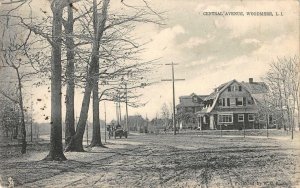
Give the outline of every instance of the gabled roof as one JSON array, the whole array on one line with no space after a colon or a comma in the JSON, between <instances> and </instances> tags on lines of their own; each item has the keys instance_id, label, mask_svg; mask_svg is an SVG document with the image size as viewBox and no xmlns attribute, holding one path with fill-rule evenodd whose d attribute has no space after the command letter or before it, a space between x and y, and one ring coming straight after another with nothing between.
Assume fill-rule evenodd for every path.
<instances>
[{"instance_id":1,"label":"gabled roof","mask_svg":"<svg viewBox=\"0 0 300 188\"><path fill-rule=\"evenodd\" d=\"M204 100L204 98L208 96L209 95L198 95L194 93L193 93L189 95L181 96L178 98L183 99L190 99L195 96L196 96L201 99Z\"/></svg>"},{"instance_id":2,"label":"gabled roof","mask_svg":"<svg viewBox=\"0 0 300 188\"><path fill-rule=\"evenodd\" d=\"M249 91L252 94L256 94L267 93L269 90L267 85L263 82L241 82L241 84L245 86Z\"/></svg>"},{"instance_id":3,"label":"gabled roof","mask_svg":"<svg viewBox=\"0 0 300 188\"><path fill-rule=\"evenodd\" d=\"M203 100L207 97L209 96L207 95L198 95L196 96Z\"/></svg>"},{"instance_id":4,"label":"gabled roof","mask_svg":"<svg viewBox=\"0 0 300 188\"><path fill-rule=\"evenodd\" d=\"M232 82L237 80L233 80L222 84L213 90L215 91L213 92L204 99L205 100L215 99L218 94L222 89L223 92L224 88L225 88L232 83L234 83Z\"/></svg>"},{"instance_id":5,"label":"gabled roof","mask_svg":"<svg viewBox=\"0 0 300 188\"><path fill-rule=\"evenodd\" d=\"M226 83L222 84L216 88L214 92L208 96L205 100L216 99L218 99L220 94L221 93L229 86L233 83L236 82L238 82L234 79ZM207 113L211 112L214 108L217 102L217 100L214 100L213 104L212 106L207 108L206 110L206 114Z\"/></svg>"},{"instance_id":6,"label":"gabled roof","mask_svg":"<svg viewBox=\"0 0 300 188\"><path fill-rule=\"evenodd\" d=\"M216 105L218 101L217 99L218 99L221 93L233 83L235 82L242 86L246 91L248 91L255 100L255 103L261 100L262 99L264 94L268 93L269 90L267 85L263 82L239 82L234 79L230 81L222 84L216 88L214 90L211 94L204 99L205 100L209 100L214 99L212 106L211 106L207 108L203 108L200 112L196 112L201 114L205 113L209 113L213 110Z\"/></svg>"},{"instance_id":7,"label":"gabled roof","mask_svg":"<svg viewBox=\"0 0 300 188\"><path fill-rule=\"evenodd\" d=\"M263 82L241 82L241 84L249 90L251 94L254 99L255 103L263 103L264 99L266 93L268 93L269 89L267 85Z\"/></svg>"},{"instance_id":8,"label":"gabled roof","mask_svg":"<svg viewBox=\"0 0 300 188\"><path fill-rule=\"evenodd\" d=\"M214 92L209 95L209 96L205 98L205 100L216 99L213 102L212 106L207 108L203 108L200 112L201 113L210 113L214 108L218 101L217 99L218 99L220 94L233 83L235 82L239 84L241 84L236 80L234 79L230 81L222 84L216 88L215 88ZM251 93L246 86L245 85L245 89L250 93Z\"/></svg>"},{"instance_id":9,"label":"gabled roof","mask_svg":"<svg viewBox=\"0 0 300 188\"><path fill-rule=\"evenodd\" d=\"M182 102L175 107L192 107L203 106L203 105L199 103L195 103L191 101L184 101L186 102Z\"/></svg>"},{"instance_id":10,"label":"gabled roof","mask_svg":"<svg viewBox=\"0 0 300 188\"><path fill-rule=\"evenodd\" d=\"M193 101L193 97L196 96L197 98L202 100L202 101L208 96L206 95L196 95L195 93L191 93L193 94L186 96L182 96L178 97L180 98L180 104L179 104L175 107L190 107L201 106L202 104L200 100L198 103Z\"/></svg>"}]
</instances>

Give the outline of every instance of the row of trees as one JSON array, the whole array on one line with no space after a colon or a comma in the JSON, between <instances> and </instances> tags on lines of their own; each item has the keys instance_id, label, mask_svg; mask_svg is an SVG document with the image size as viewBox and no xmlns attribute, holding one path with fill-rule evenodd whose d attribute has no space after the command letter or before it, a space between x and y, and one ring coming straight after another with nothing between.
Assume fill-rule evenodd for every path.
<instances>
[{"instance_id":1,"label":"row of trees","mask_svg":"<svg viewBox=\"0 0 300 188\"><path fill-rule=\"evenodd\" d=\"M65 98L66 108L66 122L65 138L66 146L65 151L84 151L82 142L89 110L91 95L92 97L93 119L93 134L91 146L102 146L100 134L99 109L99 102L103 100L119 100L133 106L137 105L139 94L137 94L138 89L152 84L146 73L151 74L151 69L155 60L143 61L137 56L143 49L143 45L133 34L135 27L139 24L151 23L160 24L162 18L151 8L146 1L141 1L141 5L131 5L121 2L121 10L113 10L110 6L111 2L107 0L98 1L94 0L88 1L54 0L50 2L52 14L42 10L44 15L42 19L33 17L34 12L27 17L14 13L26 4L30 7L30 2L24 1L18 1L16 6L10 7L2 17L7 19L1 23L6 25L5 30L11 28L21 28L26 35L13 40L19 42L13 50L18 58L26 58L24 66L30 64L32 68L30 74L34 74L39 80L35 83L37 86L46 83L49 78L51 82L51 122L50 150L46 160L67 160L63 154L62 135L62 87L66 85L66 94ZM76 87L84 92L79 119L75 129L74 104ZM14 63L15 59L11 58L4 49L12 49L12 44L8 42L0 55ZM19 102L22 113L24 111L23 107L22 80L19 79ZM26 139L22 148L26 151ZM8 65L11 68L23 66ZM26 132L22 134L26 137Z\"/></svg>"},{"instance_id":2,"label":"row of trees","mask_svg":"<svg viewBox=\"0 0 300 188\"><path fill-rule=\"evenodd\" d=\"M300 113L299 115L300 107L300 72L300 62L298 56L288 58L287 57L279 58L275 61L270 64L270 68L265 77L264 80L267 85L269 89L269 93L266 94L263 101L261 105L261 109L262 114L273 114L273 121L278 125L276 126L281 127L285 130L291 130L295 128L297 123L300 129Z\"/></svg>"}]
</instances>

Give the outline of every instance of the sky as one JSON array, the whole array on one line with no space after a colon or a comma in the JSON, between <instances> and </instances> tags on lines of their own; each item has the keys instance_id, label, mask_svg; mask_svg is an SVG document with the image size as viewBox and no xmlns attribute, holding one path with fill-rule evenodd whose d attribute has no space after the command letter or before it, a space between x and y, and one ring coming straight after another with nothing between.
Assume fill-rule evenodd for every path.
<instances>
[{"instance_id":1,"label":"sky","mask_svg":"<svg viewBox=\"0 0 300 188\"><path fill-rule=\"evenodd\" d=\"M175 83L176 105L179 101L179 96L195 93L201 95L208 95L216 86L233 79L240 81L247 81L250 77L259 82L268 70L269 63L276 61L277 57L288 57L299 56L299 2L295 0L279 1L268 0L264 1L258 0L211 0L207 1L185 0L153 0L148 3L154 10L163 11L166 19L163 26L152 24L139 25L134 32L139 37L146 41L150 41L146 46L146 50L140 54L141 58L147 60L160 58L158 63L163 64L150 79L157 81L171 78L171 67L164 64L173 62L177 64L175 68L175 77L185 79L185 81L179 81ZM139 114L150 119L160 115L162 103L172 104L172 87L171 82L160 82L140 91L143 95L140 100L148 102L146 106L138 108L129 108L129 115ZM35 120L39 122L48 122L43 117L50 115L50 97L46 87L29 88L33 94ZM212 16L204 15L208 12L243 12L244 16ZM107 122L115 118L115 107L113 103L106 103ZM245 12L272 12L273 16L247 16ZM78 92L76 101L75 112L78 117L81 104L81 96ZM33 1L33 7L38 11L40 7L46 7L47 3ZM112 0L111 8L118 8L123 5L119 1ZM104 119L104 103L101 103L100 119ZM35 98L43 98L43 103L36 102ZM139 0L123 0L128 4ZM122 115L126 114L122 103ZM276 12L281 15L283 16L275 16ZM39 110L45 106L43 111Z\"/></svg>"},{"instance_id":2,"label":"sky","mask_svg":"<svg viewBox=\"0 0 300 188\"><path fill-rule=\"evenodd\" d=\"M166 14L167 19L165 27L148 26L141 28L141 33L151 36L152 40L148 50L145 54L145 57L150 57L157 56L162 57L161 63L169 63L173 62L178 64L175 68L175 78L185 78L185 81L179 81L175 83L176 99L176 104L178 104L178 97L184 95L189 95L194 92L201 95L210 93L214 88L223 83L234 79L241 81L248 81L249 78L254 78L254 81L261 81L263 77L268 70L268 64L280 57L286 56L287 57L299 55L299 3L296 1L257 1L253 0L247 1L219 1L170 0L166 1L151 1L156 8L168 10ZM161 106L165 101L168 105L172 100L172 87L171 82L160 83L145 90L145 100L150 102L142 109L135 110L145 116L155 117L156 112L159 112ZM212 11L243 12L255 12L260 11L269 12L273 12L274 16L207 16L203 15L204 12L214 12ZM171 78L171 66L166 66L161 68L160 72L161 78ZM283 16L275 16L275 12L282 12Z\"/></svg>"}]
</instances>

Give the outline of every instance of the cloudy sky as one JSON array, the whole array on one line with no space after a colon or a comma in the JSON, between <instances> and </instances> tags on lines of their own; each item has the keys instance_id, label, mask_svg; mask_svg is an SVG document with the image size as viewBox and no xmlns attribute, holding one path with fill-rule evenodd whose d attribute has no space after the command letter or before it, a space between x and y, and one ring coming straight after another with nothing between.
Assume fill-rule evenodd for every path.
<instances>
[{"instance_id":1,"label":"cloudy sky","mask_svg":"<svg viewBox=\"0 0 300 188\"><path fill-rule=\"evenodd\" d=\"M184 78L187 80L176 83L176 101L178 104L178 97L182 95L188 95L194 92L197 94L209 94L213 88L223 83L233 79L240 81L247 81L250 77L257 81L261 80L268 69L268 64L273 61L278 57L299 55L299 3L296 1L258 1L254 0L246 1L238 1L234 0L228 1L216 1L175 0L161 1L151 1L154 7L167 10L166 15L168 19L165 27L150 26L141 28L141 33L152 36L152 41L147 52L145 53L145 57L150 57L157 56L162 57L162 63L168 63L172 62L180 64L175 67L175 73L177 78ZM145 91L145 99L150 102L145 108L134 110L136 112L153 117L160 108L163 102L171 103L172 99L172 94L171 83L166 82L151 87ZM205 16L203 12L243 12L245 16ZM160 74L161 78L171 78L171 70L169 66L161 67ZM272 12L273 16L246 16L246 12ZM283 16L275 16L275 12L282 13Z\"/></svg>"},{"instance_id":2,"label":"cloudy sky","mask_svg":"<svg viewBox=\"0 0 300 188\"><path fill-rule=\"evenodd\" d=\"M167 18L164 26L159 26L152 24L142 25L137 27L136 34L140 37L147 41L152 41L146 46L147 50L141 54L141 58L148 59L161 58L159 63L163 64L173 62L178 64L175 68L175 78L185 78L185 81L176 82L176 103L178 103L178 97L182 95L188 95L192 93L201 94L209 94L213 88L223 83L233 79L240 81L247 81L250 77L259 82L268 69L268 64L273 61L278 57L299 55L299 2L295 0L294 1L250 0L229 0L225 1L213 0L204 1L188 0L152 0L148 3L153 9L166 12L163 17ZM172 101L172 91L171 82L162 82L142 90L143 95L141 101L149 101L145 107L134 109L129 107L129 115L140 114L145 117L147 115L150 119L155 117L160 112L161 106L165 101L169 105ZM164 65L159 69L152 79L159 81L162 79L171 78L171 67ZM204 12L243 12L245 16L206 16ZM114 104L106 103L108 122L115 117ZM272 12L273 16L247 16L245 12ZM47 100L51 98L44 89L40 88L32 91ZM40 121L41 113L51 113L48 111L38 112L39 104L36 104L36 119ZM120 1L111 0L112 6L115 8L121 5ZM78 115L79 113L81 98L78 94L78 97L76 106ZM33 5L37 11L40 6L46 8L47 4L38 3ZM123 0L129 5L133 0ZM46 105L50 110L50 105L47 101ZM283 16L275 16L276 12ZM103 116L103 109L101 115Z\"/></svg>"}]
</instances>

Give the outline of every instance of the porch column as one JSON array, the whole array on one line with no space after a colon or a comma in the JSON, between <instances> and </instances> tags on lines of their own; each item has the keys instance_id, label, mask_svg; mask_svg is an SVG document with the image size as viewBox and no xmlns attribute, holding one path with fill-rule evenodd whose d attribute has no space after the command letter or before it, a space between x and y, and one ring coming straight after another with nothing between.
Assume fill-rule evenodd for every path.
<instances>
[{"instance_id":1,"label":"porch column","mask_svg":"<svg viewBox=\"0 0 300 188\"><path fill-rule=\"evenodd\" d=\"M212 113L210 116L210 123L209 121L210 125L210 129L212 129L213 131L214 127L214 115Z\"/></svg>"},{"instance_id":2,"label":"porch column","mask_svg":"<svg viewBox=\"0 0 300 188\"><path fill-rule=\"evenodd\" d=\"M202 129L202 116L200 116L199 119L199 125L201 131Z\"/></svg>"}]
</instances>

